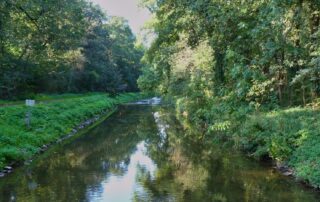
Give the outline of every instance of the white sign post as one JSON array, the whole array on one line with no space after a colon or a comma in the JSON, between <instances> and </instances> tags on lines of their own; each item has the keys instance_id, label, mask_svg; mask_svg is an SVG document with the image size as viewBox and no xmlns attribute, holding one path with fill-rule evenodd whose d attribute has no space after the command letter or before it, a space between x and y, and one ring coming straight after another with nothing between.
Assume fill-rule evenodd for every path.
<instances>
[{"instance_id":1,"label":"white sign post","mask_svg":"<svg viewBox=\"0 0 320 202\"><path fill-rule=\"evenodd\" d=\"M35 100L28 100L27 98L26 102L26 106L30 106L31 107L35 105Z\"/></svg>"},{"instance_id":2,"label":"white sign post","mask_svg":"<svg viewBox=\"0 0 320 202\"><path fill-rule=\"evenodd\" d=\"M31 107L35 106L35 100L31 100L27 99L25 103L28 108L27 112L26 113L26 118L25 120L27 128L30 128L31 120L31 115L32 115L31 111Z\"/></svg>"}]
</instances>

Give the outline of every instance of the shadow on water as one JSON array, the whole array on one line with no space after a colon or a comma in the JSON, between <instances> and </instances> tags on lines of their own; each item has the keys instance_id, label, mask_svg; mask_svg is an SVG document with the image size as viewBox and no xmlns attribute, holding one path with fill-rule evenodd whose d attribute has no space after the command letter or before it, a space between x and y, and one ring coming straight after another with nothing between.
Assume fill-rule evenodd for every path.
<instances>
[{"instance_id":1,"label":"shadow on water","mask_svg":"<svg viewBox=\"0 0 320 202\"><path fill-rule=\"evenodd\" d=\"M75 140L55 148L36 160L30 165L22 167L9 176L0 180L0 201L156 201L279 201L320 201L319 194L302 186L290 179L280 175L269 168L230 150L223 150L210 144L194 140L194 138L186 138L186 132L190 136L189 132L182 129L169 109L158 106L151 107L130 105L122 107L119 112L101 124Z\"/></svg>"}]
</instances>

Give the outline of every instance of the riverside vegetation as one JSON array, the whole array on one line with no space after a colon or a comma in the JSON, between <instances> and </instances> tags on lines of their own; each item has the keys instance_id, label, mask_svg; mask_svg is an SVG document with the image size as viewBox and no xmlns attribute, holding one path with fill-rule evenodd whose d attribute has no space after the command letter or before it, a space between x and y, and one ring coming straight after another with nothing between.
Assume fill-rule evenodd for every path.
<instances>
[{"instance_id":1,"label":"riverside vegetation","mask_svg":"<svg viewBox=\"0 0 320 202\"><path fill-rule=\"evenodd\" d=\"M198 127L201 131L189 138L202 139L206 141L231 143L235 147L258 159L273 158L281 168L292 169L295 176L313 186L320 188L320 111L319 107L320 83L320 1L306 0L278 1L269 0L247 1L201 0L195 1L167 0L163 1L143 0L144 5L153 13L153 18L147 25L155 34L155 39L145 55L143 74L138 81L141 89L157 93L168 98L175 104L178 117L187 128L190 124Z\"/></svg>"}]
</instances>

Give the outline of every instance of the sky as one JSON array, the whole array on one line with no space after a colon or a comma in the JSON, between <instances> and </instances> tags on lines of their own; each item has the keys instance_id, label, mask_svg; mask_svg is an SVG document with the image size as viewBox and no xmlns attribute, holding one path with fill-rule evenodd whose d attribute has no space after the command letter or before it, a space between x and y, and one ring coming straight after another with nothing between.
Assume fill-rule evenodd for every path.
<instances>
[{"instance_id":1,"label":"sky","mask_svg":"<svg viewBox=\"0 0 320 202\"><path fill-rule=\"evenodd\" d=\"M123 17L127 19L130 26L134 33L137 35L140 33L140 29L142 28L144 24L150 17L151 16L148 10L144 8L140 8L139 5L139 0L90 0L93 2L98 4L106 11L109 16L119 16Z\"/></svg>"}]
</instances>

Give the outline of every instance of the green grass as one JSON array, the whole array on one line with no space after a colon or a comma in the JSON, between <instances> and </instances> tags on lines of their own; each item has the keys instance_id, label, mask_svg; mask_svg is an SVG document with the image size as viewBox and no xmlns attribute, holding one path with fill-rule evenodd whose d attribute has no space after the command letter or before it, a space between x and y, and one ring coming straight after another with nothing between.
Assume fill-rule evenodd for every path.
<instances>
[{"instance_id":1,"label":"green grass","mask_svg":"<svg viewBox=\"0 0 320 202\"><path fill-rule=\"evenodd\" d=\"M99 114L113 110L118 104L134 101L144 97L144 94L134 93L130 93L122 94L114 98L109 97L105 94L99 94L81 95L78 96L74 95L63 95L59 96L64 101L58 102L53 102L38 104L34 107L31 108L32 114L31 128L27 128L25 122L25 118L28 108L23 105L0 107L0 169L9 163L15 161L22 161L31 157L38 152L41 146L57 140L63 136L71 132L71 130L82 122ZM50 98L57 98L55 95Z\"/></svg>"},{"instance_id":2,"label":"green grass","mask_svg":"<svg viewBox=\"0 0 320 202\"><path fill-rule=\"evenodd\" d=\"M21 104L25 102L23 101L13 101L9 100L11 101L7 100L0 100L0 107L3 105L12 105Z\"/></svg>"}]
</instances>

